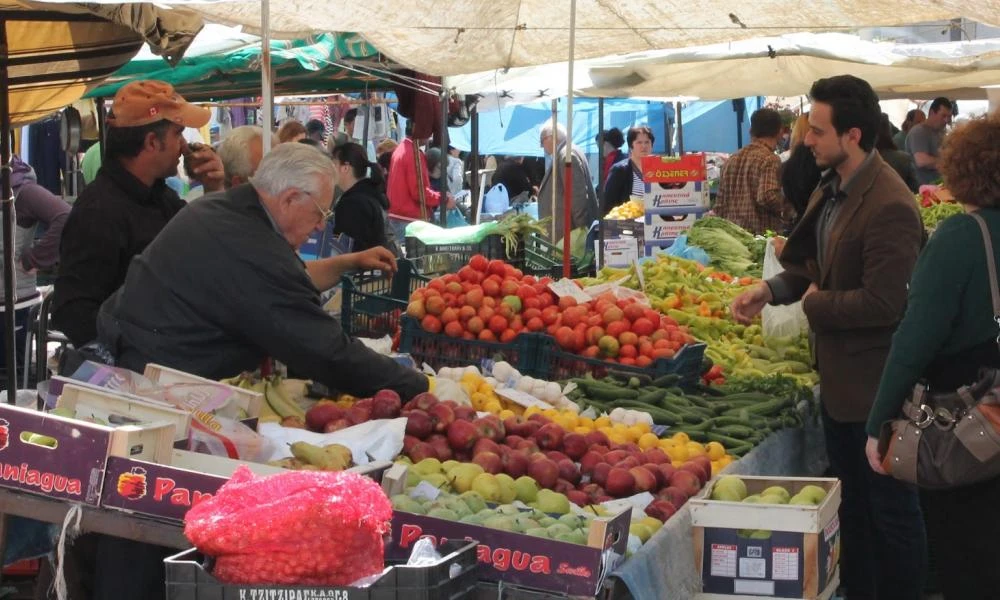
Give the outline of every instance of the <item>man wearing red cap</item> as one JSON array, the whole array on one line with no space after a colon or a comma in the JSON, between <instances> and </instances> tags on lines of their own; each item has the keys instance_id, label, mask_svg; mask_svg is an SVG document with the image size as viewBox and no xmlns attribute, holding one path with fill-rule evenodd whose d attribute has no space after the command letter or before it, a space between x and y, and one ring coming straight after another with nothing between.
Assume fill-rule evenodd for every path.
<instances>
[{"instance_id":1,"label":"man wearing red cap","mask_svg":"<svg viewBox=\"0 0 1000 600\"><path fill-rule=\"evenodd\" d=\"M95 180L83 190L74 205L63 231L60 255L60 271L55 283L53 303L53 323L78 348L96 339L96 318L99 307L123 282L132 257L141 253L172 217L185 206L184 201L164 183L165 178L176 175L180 157L184 155L189 174L203 184L206 192L223 190L223 165L208 146L192 152L182 136L185 127L199 128L209 123L210 110L187 103L168 83L150 80L130 83L118 90L109 116L105 146L106 158Z\"/></svg>"}]
</instances>

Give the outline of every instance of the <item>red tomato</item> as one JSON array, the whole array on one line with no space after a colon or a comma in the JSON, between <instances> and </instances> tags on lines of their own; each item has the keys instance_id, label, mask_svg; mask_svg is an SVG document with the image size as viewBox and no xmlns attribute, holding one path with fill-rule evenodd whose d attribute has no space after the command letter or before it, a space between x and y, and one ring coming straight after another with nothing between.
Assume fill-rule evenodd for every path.
<instances>
[{"instance_id":1,"label":"red tomato","mask_svg":"<svg viewBox=\"0 0 1000 600\"><path fill-rule=\"evenodd\" d=\"M547 307L541 311L541 317L546 326L556 323L559 318L559 309L555 307Z\"/></svg>"},{"instance_id":2,"label":"red tomato","mask_svg":"<svg viewBox=\"0 0 1000 600\"><path fill-rule=\"evenodd\" d=\"M488 329L498 336L508 327L507 319L497 313L488 320Z\"/></svg>"},{"instance_id":3,"label":"red tomato","mask_svg":"<svg viewBox=\"0 0 1000 600\"><path fill-rule=\"evenodd\" d=\"M496 275L502 278L506 275L506 271L507 265L501 260L495 259L489 261L487 271L491 275Z\"/></svg>"},{"instance_id":4,"label":"red tomato","mask_svg":"<svg viewBox=\"0 0 1000 600\"><path fill-rule=\"evenodd\" d=\"M536 332L544 330L545 325L540 317L533 317L527 320L526 327L529 331Z\"/></svg>"},{"instance_id":5,"label":"red tomato","mask_svg":"<svg viewBox=\"0 0 1000 600\"><path fill-rule=\"evenodd\" d=\"M468 291L465 296L465 300L467 304L475 309L479 309L483 304L484 293L480 287L476 286Z\"/></svg>"},{"instance_id":6,"label":"red tomato","mask_svg":"<svg viewBox=\"0 0 1000 600\"><path fill-rule=\"evenodd\" d=\"M487 279L482 285L483 291L486 295L494 298L499 296L500 294L501 287L499 283L491 279Z\"/></svg>"},{"instance_id":7,"label":"red tomato","mask_svg":"<svg viewBox=\"0 0 1000 600\"><path fill-rule=\"evenodd\" d=\"M623 333L629 330L629 325L623 318L622 320L614 321L607 324L606 329L607 335L617 338Z\"/></svg>"},{"instance_id":8,"label":"red tomato","mask_svg":"<svg viewBox=\"0 0 1000 600\"><path fill-rule=\"evenodd\" d=\"M626 345L630 345L634 347L638 344L638 336L631 331L625 331L617 336L620 344L624 346Z\"/></svg>"},{"instance_id":9,"label":"red tomato","mask_svg":"<svg viewBox=\"0 0 1000 600\"><path fill-rule=\"evenodd\" d=\"M643 316L633 321L632 327L632 331L639 336L650 336L655 330L655 326L653 322Z\"/></svg>"},{"instance_id":10,"label":"red tomato","mask_svg":"<svg viewBox=\"0 0 1000 600\"><path fill-rule=\"evenodd\" d=\"M566 326L562 326L557 329L555 335L556 341L560 348L571 351L575 344L575 335L572 329Z\"/></svg>"},{"instance_id":11,"label":"red tomato","mask_svg":"<svg viewBox=\"0 0 1000 600\"><path fill-rule=\"evenodd\" d=\"M493 332L489 329L483 329L477 336L479 340L484 341L496 341L496 337Z\"/></svg>"},{"instance_id":12,"label":"red tomato","mask_svg":"<svg viewBox=\"0 0 1000 600\"><path fill-rule=\"evenodd\" d=\"M625 317L631 321L634 321L641 318L645 316L644 312L644 308L638 304L633 303L627 305L623 310Z\"/></svg>"},{"instance_id":13,"label":"red tomato","mask_svg":"<svg viewBox=\"0 0 1000 600\"><path fill-rule=\"evenodd\" d=\"M506 329L501 333L500 338L501 343L510 343L518 335L515 331L511 329Z\"/></svg>"},{"instance_id":14,"label":"red tomato","mask_svg":"<svg viewBox=\"0 0 1000 600\"><path fill-rule=\"evenodd\" d=\"M594 358L598 357L600 351L597 345L589 345L582 353L583 356L590 358Z\"/></svg>"},{"instance_id":15,"label":"red tomato","mask_svg":"<svg viewBox=\"0 0 1000 600\"><path fill-rule=\"evenodd\" d=\"M432 333L440 333L443 326L440 320L436 316L430 315L426 315L421 322L422 329Z\"/></svg>"},{"instance_id":16,"label":"red tomato","mask_svg":"<svg viewBox=\"0 0 1000 600\"><path fill-rule=\"evenodd\" d=\"M453 321L446 324L444 330L445 334L450 337L461 337L464 331L464 330L460 322L456 321Z\"/></svg>"},{"instance_id":17,"label":"red tomato","mask_svg":"<svg viewBox=\"0 0 1000 600\"><path fill-rule=\"evenodd\" d=\"M636 356L636 366L643 367L643 368L647 367L651 365L653 361L649 356L644 355Z\"/></svg>"},{"instance_id":18,"label":"red tomato","mask_svg":"<svg viewBox=\"0 0 1000 600\"><path fill-rule=\"evenodd\" d=\"M482 255L479 254L472 256L469 262L469 266L477 271L482 272L486 272L488 267L489 261Z\"/></svg>"},{"instance_id":19,"label":"red tomato","mask_svg":"<svg viewBox=\"0 0 1000 600\"><path fill-rule=\"evenodd\" d=\"M531 297L523 300L522 304L524 308L533 309L538 309L542 308L542 302L540 298L536 296L537 297Z\"/></svg>"},{"instance_id":20,"label":"red tomato","mask_svg":"<svg viewBox=\"0 0 1000 600\"><path fill-rule=\"evenodd\" d=\"M577 306L577 301L571 296L565 296L559 298L558 302L558 306L560 311L564 311L569 308Z\"/></svg>"},{"instance_id":21,"label":"red tomato","mask_svg":"<svg viewBox=\"0 0 1000 600\"><path fill-rule=\"evenodd\" d=\"M638 357L638 352L635 346L630 344L624 344L620 346L619 353L619 357L634 359Z\"/></svg>"},{"instance_id":22,"label":"red tomato","mask_svg":"<svg viewBox=\"0 0 1000 600\"><path fill-rule=\"evenodd\" d=\"M536 317L541 317L541 311L537 308L525 308L521 314L525 320L529 320Z\"/></svg>"},{"instance_id":23,"label":"red tomato","mask_svg":"<svg viewBox=\"0 0 1000 600\"><path fill-rule=\"evenodd\" d=\"M636 366L637 362L635 358L620 356L618 362L623 365Z\"/></svg>"},{"instance_id":24,"label":"red tomato","mask_svg":"<svg viewBox=\"0 0 1000 600\"><path fill-rule=\"evenodd\" d=\"M464 323L471 319L472 317L476 316L477 312L475 308L470 305L466 305L459 308L459 320Z\"/></svg>"},{"instance_id":25,"label":"red tomato","mask_svg":"<svg viewBox=\"0 0 1000 600\"><path fill-rule=\"evenodd\" d=\"M478 316L473 316L475 317L470 318L466 324L466 329L474 335L478 335L484 328L484 320Z\"/></svg>"}]
</instances>

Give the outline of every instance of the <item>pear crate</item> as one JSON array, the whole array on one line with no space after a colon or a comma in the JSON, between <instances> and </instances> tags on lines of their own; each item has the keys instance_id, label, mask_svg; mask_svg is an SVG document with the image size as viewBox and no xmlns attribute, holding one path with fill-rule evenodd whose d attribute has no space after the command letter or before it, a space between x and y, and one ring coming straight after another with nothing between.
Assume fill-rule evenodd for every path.
<instances>
[{"instance_id":1,"label":"pear crate","mask_svg":"<svg viewBox=\"0 0 1000 600\"><path fill-rule=\"evenodd\" d=\"M840 530L838 511L841 499L841 483L835 478L800 478L727 475L715 478L697 495L689 500L696 567L702 576L703 592L695 597L699 600L730 600L766 596L807 600L826 600L832 596L839 582Z\"/></svg>"}]
</instances>

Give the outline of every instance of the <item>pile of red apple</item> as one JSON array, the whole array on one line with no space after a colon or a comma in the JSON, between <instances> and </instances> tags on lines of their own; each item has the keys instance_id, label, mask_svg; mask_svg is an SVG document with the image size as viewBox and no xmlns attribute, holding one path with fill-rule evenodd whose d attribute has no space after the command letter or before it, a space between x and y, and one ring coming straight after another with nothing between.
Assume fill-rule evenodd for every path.
<instances>
[{"instance_id":1,"label":"pile of red apple","mask_svg":"<svg viewBox=\"0 0 1000 600\"><path fill-rule=\"evenodd\" d=\"M540 487L566 494L571 502L584 506L649 491L657 498L647 509L648 514L664 521L701 489L711 475L711 461L705 456L698 456L676 469L664 450L656 448L643 451L635 444L614 444L600 431L583 434L567 431L541 414L535 414L526 419L511 417L501 421L495 414L477 418L472 407L458 406L450 401L440 401L430 393L423 393L404 405L401 413L408 419L402 452L414 462L429 458L477 463L489 474L505 473L515 478L525 475L532 477Z\"/></svg>"},{"instance_id":2,"label":"pile of red apple","mask_svg":"<svg viewBox=\"0 0 1000 600\"><path fill-rule=\"evenodd\" d=\"M393 390L386 389L378 392L371 398L360 399L356 401L349 407L343 407L328 399L321 400L311 407L305 414L305 424L308 429L316 432L327 433L333 432L375 419L387 419L400 417L402 405L400 395Z\"/></svg>"},{"instance_id":3,"label":"pile of red apple","mask_svg":"<svg viewBox=\"0 0 1000 600\"><path fill-rule=\"evenodd\" d=\"M643 367L648 366L657 358L672 358L682 347L695 341L685 327L679 326L675 320L637 302L635 298L619 299L609 292L592 301L580 304L572 297L557 297L548 287L553 279L546 277L537 279L500 260L488 260L479 254L456 273L442 275L411 294L406 314L420 322L424 330L461 339L509 342L522 332L540 332L553 336L561 349L584 356Z\"/></svg>"}]
</instances>

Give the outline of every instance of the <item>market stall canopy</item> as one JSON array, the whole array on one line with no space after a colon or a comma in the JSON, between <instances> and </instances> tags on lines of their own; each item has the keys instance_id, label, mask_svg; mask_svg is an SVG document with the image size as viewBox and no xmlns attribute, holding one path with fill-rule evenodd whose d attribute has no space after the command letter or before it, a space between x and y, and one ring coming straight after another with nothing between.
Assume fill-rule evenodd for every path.
<instances>
[{"instance_id":1,"label":"market stall canopy","mask_svg":"<svg viewBox=\"0 0 1000 600\"><path fill-rule=\"evenodd\" d=\"M301 95L326 92L389 88L390 84L378 75L390 66L380 62L378 51L357 34L323 34L301 40L271 42L271 62L273 71L274 93L278 95ZM163 59L133 60L113 74L105 84L89 92L87 97L110 97L123 85L136 79L157 79L171 83L180 94L190 101L260 96L261 92L261 44L256 43L220 54L213 53L184 57L176 67L170 67Z\"/></svg>"},{"instance_id":2,"label":"market stall canopy","mask_svg":"<svg viewBox=\"0 0 1000 600\"><path fill-rule=\"evenodd\" d=\"M126 63L146 41L156 51L172 60L178 60L201 26L201 20L179 12L162 12L150 5L134 4L118 6L86 4L57 5L19 0L1 0L0 16L6 29L10 83L8 90L12 126L29 123L75 102L91 87Z\"/></svg>"},{"instance_id":3,"label":"market stall canopy","mask_svg":"<svg viewBox=\"0 0 1000 600\"><path fill-rule=\"evenodd\" d=\"M565 60L569 46L569 4L561 0L408 0L268 0L161 0L160 4L168 4L201 14L206 21L260 29L262 6L268 6L271 36L288 39L329 31L354 31L362 33L380 50L403 65L431 75L452 75L496 69L539 65ZM862 0L814 1L766 0L741 1L725 0L662 0L654 3L647 0L577 0L575 56L580 59L669 48L687 47L799 31L851 31L861 27L902 25L962 17L1000 27L1000 11L995 0L939 0L931 3L914 0Z\"/></svg>"},{"instance_id":4,"label":"market stall canopy","mask_svg":"<svg viewBox=\"0 0 1000 600\"><path fill-rule=\"evenodd\" d=\"M1000 84L1000 39L928 44L901 44L872 42L842 33L798 33L689 48L636 53L631 55L579 61L573 66L576 94L599 97L646 97L688 95L708 100L717 100L757 95L792 96L807 93L812 83L820 78L847 73L866 79L883 98L948 96L956 98L986 98L985 86ZM535 93L565 78L567 63L513 69L504 74L491 71L447 78L447 85L460 93L493 92L498 89L510 93Z\"/></svg>"}]
</instances>

